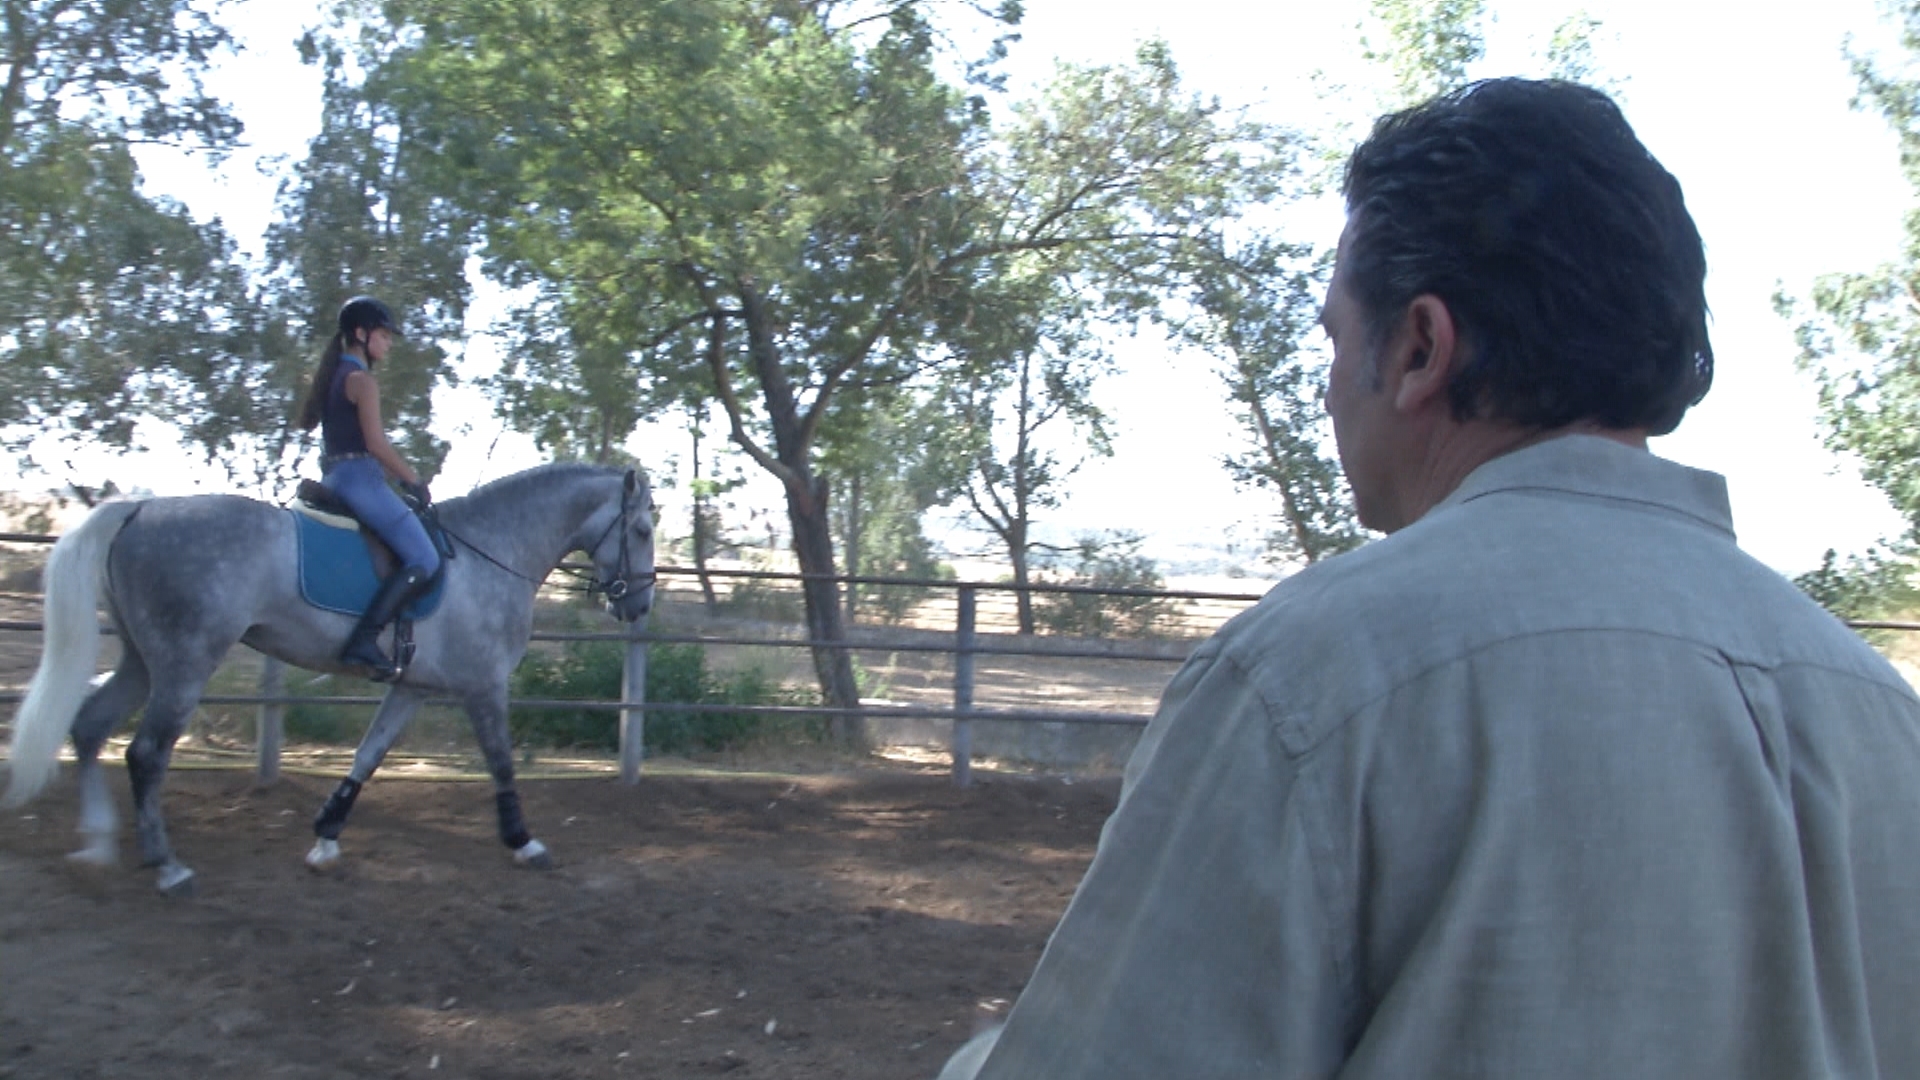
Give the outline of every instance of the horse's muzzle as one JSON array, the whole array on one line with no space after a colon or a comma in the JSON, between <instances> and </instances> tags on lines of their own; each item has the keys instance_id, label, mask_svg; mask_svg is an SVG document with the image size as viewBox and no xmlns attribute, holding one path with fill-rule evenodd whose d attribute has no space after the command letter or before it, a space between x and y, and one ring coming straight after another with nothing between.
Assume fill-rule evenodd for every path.
<instances>
[{"instance_id":1,"label":"horse's muzzle","mask_svg":"<svg viewBox=\"0 0 1920 1080\"><path fill-rule=\"evenodd\" d=\"M620 587L617 592L612 588L607 590L607 609L611 615L623 622L633 623L650 613L654 597L654 589L651 583L637 588ZM625 583L616 583L618 587Z\"/></svg>"}]
</instances>

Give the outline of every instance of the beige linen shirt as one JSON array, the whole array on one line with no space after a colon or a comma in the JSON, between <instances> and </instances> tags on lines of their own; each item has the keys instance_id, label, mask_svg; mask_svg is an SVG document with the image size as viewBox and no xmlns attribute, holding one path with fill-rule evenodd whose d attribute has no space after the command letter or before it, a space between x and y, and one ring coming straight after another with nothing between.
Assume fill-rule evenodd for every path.
<instances>
[{"instance_id":1,"label":"beige linen shirt","mask_svg":"<svg viewBox=\"0 0 1920 1080\"><path fill-rule=\"evenodd\" d=\"M1110 1080L1236 1077L1871 1078L1920 1077L1920 705L1906 682L1856 636L1735 545L1723 480L1600 438L1570 435L1490 461L1415 526L1292 577L1201 647L1170 684L1089 871L980 1077Z\"/></svg>"}]
</instances>

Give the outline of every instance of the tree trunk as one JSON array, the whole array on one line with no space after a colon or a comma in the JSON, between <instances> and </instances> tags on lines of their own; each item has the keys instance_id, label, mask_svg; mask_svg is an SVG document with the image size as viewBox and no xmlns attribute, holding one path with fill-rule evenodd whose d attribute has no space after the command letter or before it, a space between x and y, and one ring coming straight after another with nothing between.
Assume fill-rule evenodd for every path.
<instances>
[{"instance_id":1,"label":"tree trunk","mask_svg":"<svg viewBox=\"0 0 1920 1080\"><path fill-rule=\"evenodd\" d=\"M717 597L711 576L708 571L707 560L712 540L709 534L709 522L708 500L702 492L700 469L700 455L701 431L697 416L692 423L693 452L692 457L692 475L694 495L693 518L693 554L706 612L709 617L717 615Z\"/></svg>"},{"instance_id":2,"label":"tree trunk","mask_svg":"<svg viewBox=\"0 0 1920 1080\"><path fill-rule=\"evenodd\" d=\"M728 413L733 440L783 483L792 533L792 546L804 578L803 591L814 665L825 705L857 712L834 720L832 730L842 746L865 747L867 738L849 652L838 643L845 642L835 571L827 483L813 473L810 462L811 422L819 412L801 413L791 378L781 363L771 309L752 287L737 291L748 336L748 359L759 384L775 445L771 454L748 434L733 390L724 347L724 319L714 318L707 352L717 391ZM828 386L817 389L814 410L824 409Z\"/></svg>"},{"instance_id":3,"label":"tree trunk","mask_svg":"<svg viewBox=\"0 0 1920 1080\"><path fill-rule=\"evenodd\" d=\"M809 637L816 643L845 641L833 556L825 479L808 476L809 497L802 499L789 492L788 507L794 550L801 572L808 576L803 583ZM812 651L815 670L826 704L833 707L859 708L858 691L849 653L845 648L816 644ZM836 741L845 747L866 746L865 724L859 716L836 717L831 725Z\"/></svg>"},{"instance_id":4,"label":"tree trunk","mask_svg":"<svg viewBox=\"0 0 1920 1080\"><path fill-rule=\"evenodd\" d=\"M1025 522L1016 523L1009 537L1008 548L1016 591L1019 634L1031 636L1036 633L1036 628L1032 595L1028 587L1030 583L1029 553L1026 537Z\"/></svg>"},{"instance_id":5,"label":"tree trunk","mask_svg":"<svg viewBox=\"0 0 1920 1080\"><path fill-rule=\"evenodd\" d=\"M861 499L861 476L857 470L848 476L844 522L844 560L847 577L857 577L862 572L863 509ZM846 622L850 625L857 624L858 584L849 581L845 594Z\"/></svg>"},{"instance_id":6,"label":"tree trunk","mask_svg":"<svg viewBox=\"0 0 1920 1080\"><path fill-rule=\"evenodd\" d=\"M1273 479L1282 499L1283 511L1297 546L1306 563L1313 564L1321 555L1320 547L1293 490L1293 481L1287 458L1278 444L1278 436L1257 389L1250 384L1243 391L1248 402L1263 446L1268 456Z\"/></svg>"}]
</instances>

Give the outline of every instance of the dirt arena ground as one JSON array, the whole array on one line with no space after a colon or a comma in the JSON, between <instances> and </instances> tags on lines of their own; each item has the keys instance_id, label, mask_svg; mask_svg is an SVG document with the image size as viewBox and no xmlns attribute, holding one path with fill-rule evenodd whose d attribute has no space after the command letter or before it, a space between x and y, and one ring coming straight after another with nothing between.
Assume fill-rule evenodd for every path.
<instances>
[{"instance_id":1,"label":"dirt arena ground","mask_svg":"<svg viewBox=\"0 0 1920 1080\"><path fill-rule=\"evenodd\" d=\"M1118 793L1117 780L1034 775L976 767L974 788L956 790L943 767L836 756L727 769L661 761L632 789L607 775L522 782L528 824L555 852L555 870L518 870L495 837L489 784L409 778L404 745L358 801L340 871L317 876L303 865L312 817L345 764L301 774L297 754L279 783L257 788L251 771L175 768L165 796L177 852L199 875L195 897L164 899L123 834L119 870L84 870L68 864L77 812L70 771L33 805L0 813L0 1080L405 1077L754 1077L931 1079L953 1049L1016 998L1083 872ZM0 688L21 689L38 657L37 633L0 634ZM944 694L939 674L886 670L906 693ZM37 596L0 593L0 619L37 620ZM1166 676L1149 668L1116 704L1138 707ZM126 777L113 749L109 781L128 821ZM1070 680L1044 678L1045 698L1068 692ZM180 766L206 761L205 748L185 745Z\"/></svg>"},{"instance_id":2,"label":"dirt arena ground","mask_svg":"<svg viewBox=\"0 0 1920 1080\"><path fill-rule=\"evenodd\" d=\"M556 850L556 870L517 870L494 838L490 789L482 784L375 778L344 835L345 868L317 876L300 861L329 781L295 775L263 790L247 772L176 771L167 794L176 849L200 874L195 898L162 898L126 840L120 870L83 872L66 864L76 814L70 774L32 806L0 815L0 1078L46 1078L645 1077L931 1078L952 1049L1017 995L1083 871L1118 785L988 774L964 792L933 770L860 766L822 775L655 773L631 789L610 778L529 781L522 792L530 824ZM124 804L124 771L110 777Z\"/></svg>"}]
</instances>

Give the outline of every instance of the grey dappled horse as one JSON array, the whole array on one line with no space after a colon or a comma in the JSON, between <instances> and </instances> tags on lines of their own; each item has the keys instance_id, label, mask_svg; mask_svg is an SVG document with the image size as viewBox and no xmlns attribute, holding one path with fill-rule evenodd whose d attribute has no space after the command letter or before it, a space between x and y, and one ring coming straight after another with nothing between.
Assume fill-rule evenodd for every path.
<instances>
[{"instance_id":1,"label":"grey dappled horse","mask_svg":"<svg viewBox=\"0 0 1920 1080\"><path fill-rule=\"evenodd\" d=\"M72 858L101 865L115 861L117 816L97 760L105 738L144 702L145 712L126 754L143 862L158 867L158 886L169 895L190 891L194 872L177 861L168 840L159 798L172 749L226 651L237 641L302 668L350 674L335 658L355 619L303 601L297 581L295 521L286 509L237 496L208 495L106 503L55 544L46 571L43 655L14 724L7 805L25 803L52 778L61 741L70 733L76 749L84 846ZM338 859L337 837L355 796L426 698L451 697L463 703L494 779L501 837L522 864L546 866L547 850L524 829L515 788L507 717L508 677L527 649L537 586L569 551L587 552L612 614L629 623L647 614L654 596L652 504L646 479L636 472L564 463L523 471L436 506L454 545L443 602L434 614L415 623L416 654L400 680L388 689L356 754L352 771L322 809L308 863L318 868ZM102 596L122 642L118 668L89 694L99 651L96 601Z\"/></svg>"}]
</instances>

